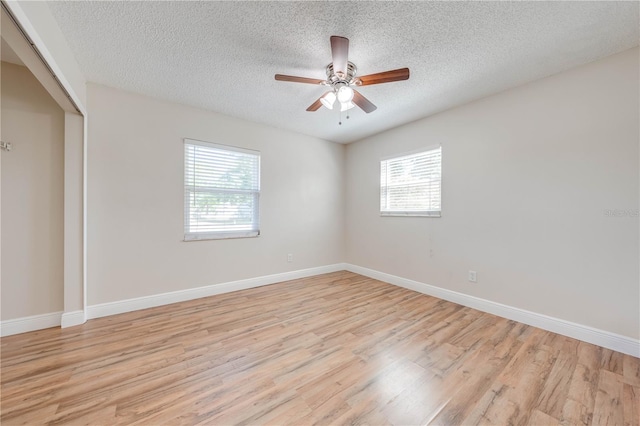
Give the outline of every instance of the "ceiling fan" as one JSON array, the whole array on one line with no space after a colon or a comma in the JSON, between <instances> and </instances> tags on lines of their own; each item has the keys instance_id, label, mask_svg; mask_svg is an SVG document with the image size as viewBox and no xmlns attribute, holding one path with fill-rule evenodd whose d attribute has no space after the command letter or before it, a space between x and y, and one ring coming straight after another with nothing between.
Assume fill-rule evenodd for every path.
<instances>
[{"instance_id":1,"label":"ceiling fan","mask_svg":"<svg viewBox=\"0 0 640 426\"><path fill-rule=\"evenodd\" d=\"M331 36L332 63L326 66L327 79L324 80L278 74L274 75L276 80L320 85L331 88L317 100L307 108L307 111L316 111L323 105L329 109L333 109L336 99L339 103L342 112L357 106L367 113L370 113L377 109L375 105L357 91L351 87L356 86L363 86L405 80L409 79L409 68L404 68L357 77L357 68L352 62L348 61L349 40L345 37Z\"/></svg>"}]
</instances>

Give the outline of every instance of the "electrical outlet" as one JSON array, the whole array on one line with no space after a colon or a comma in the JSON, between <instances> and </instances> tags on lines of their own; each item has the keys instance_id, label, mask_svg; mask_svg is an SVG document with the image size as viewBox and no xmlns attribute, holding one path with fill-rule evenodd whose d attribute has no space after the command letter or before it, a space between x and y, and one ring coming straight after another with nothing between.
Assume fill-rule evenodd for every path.
<instances>
[{"instance_id":1,"label":"electrical outlet","mask_svg":"<svg viewBox=\"0 0 640 426\"><path fill-rule=\"evenodd\" d=\"M293 254L289 253L291 254L287 254L287 262L291 263L292 261L293 263Z\"/></svg>"},{"instance_id":2,"label":"electrical outlet","mask_svg":"<svg viewBox=\"0 0 640 426\"><path fill-rule=\"evenodd\" d=\"M477 282L477 275L476 271L471 271L471 269L468 273L468 280L471 282Z\"/></svg>"}]
</instances>

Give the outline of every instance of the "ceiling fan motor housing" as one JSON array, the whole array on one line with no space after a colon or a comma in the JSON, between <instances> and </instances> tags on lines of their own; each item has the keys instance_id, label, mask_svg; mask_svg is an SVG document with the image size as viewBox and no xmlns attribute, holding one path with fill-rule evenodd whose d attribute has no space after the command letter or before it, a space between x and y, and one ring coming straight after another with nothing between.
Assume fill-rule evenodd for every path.
<instances>
[{"instance_id":1,"label":"ceiling fan motor housing","mask_svg":"<svg viewBox=\"0 0 640 426\"><path fill-rule=\"evenodd\" d=\"M327 84L333 87L335 91L342 85L360 85L361 83L359 79L355 76L357 72L357 67L350 60L347 64L347 72L344 76L342 72L334 73L333 63L328 64L326 67L327 80Z\"/></svg>"}]
</instances>

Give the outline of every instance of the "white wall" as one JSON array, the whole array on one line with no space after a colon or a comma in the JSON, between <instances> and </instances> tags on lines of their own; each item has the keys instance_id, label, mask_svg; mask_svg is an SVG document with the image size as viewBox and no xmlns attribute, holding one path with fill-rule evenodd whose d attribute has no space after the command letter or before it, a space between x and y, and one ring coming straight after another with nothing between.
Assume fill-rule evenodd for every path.
<instances>
[{"instance_id":1,"label":"white wall","mask_svg":"<svg viewBox=\"0 0 640 426\"><path fill-rule=\"evenodd\" d=\"M92 305L277 273L338 263L344 259L344 190L344 146L270 127L228 117L223 115L90 84L88 88L88 229L88 305ZM184 137L258 150L261 151L261 236L257 238L192 242L183 242L183 141ZM287 264L287 253L294 254L294 262Z\"/></svg>"},{"instance_id":2,"label":"white wall","mask_svg":"<svg viewBox=\"0 0 640 426\"><path fill-rule=\"evenodd\" d=\"M1 319L5 320L62 311L63 307L63 243L64 113L26 67L2 62L1 77L1 140L13 143L13 150L9 152L1 151L2 210L1 214L2 242L1 277Z\"/></svg>"},{"instance_id":3,"label":"white wall","mask_svg":"<svg viewBox=\"0 0 640 426\"><path fill-rule=\"evenodd\" d=\"M635 213L639 207L639 68L637 48L604 59L347 145L346 259L349 263L634 338L640 337L639 220ZM435 144L443 145L443 206L441 218L379 217L379 158ZM604 212L611 209L632 210L631 216L609 218ZM468 270L478 271L478 284L467 282Z\"/></svg>"}]
</instances>

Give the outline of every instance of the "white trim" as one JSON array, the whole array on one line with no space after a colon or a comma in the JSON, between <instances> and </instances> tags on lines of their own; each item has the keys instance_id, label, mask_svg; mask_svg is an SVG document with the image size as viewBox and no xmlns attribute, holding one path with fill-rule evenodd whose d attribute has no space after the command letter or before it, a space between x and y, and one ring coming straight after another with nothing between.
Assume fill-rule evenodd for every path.
<instances>
[{"instance_id":1,"label":"white trim","mask_svg":"<svg viewBox=\"0 0 640 426\"><path fill-rule=\"evenodd\" d=\"M200 232L202 233L194 232L195 233L185 232L183 241L186 242L228 239L255 238L260 236L260 230L253 230L251 231L229 231L207 232Z\"/></svg>"},{"instance_id":2,"label":"white trim","mask_svg":"<svg viewBox=\"0 0 640 426\"><path fill-rule=\"evenodd\" d=\"M568 321L487 300L408 279L351 264L345 264L346 270L395 285L489 313L583 341L640 358L640 340Z\"/></svg>"},{"instance_id":3,"label":"white trim","mask_svg":"<svg viewBox=\"0 0 640 426\"><path fill-rule=\"evenodd\" d=\"M65 328L83 324L86 322L85 313L83 310L75 310L77 311L65 312L63 313L61 319L61 328Z\"/></svg>"},{"instance_id":4,"label":"white trim","mask_svg":"<svg viewBox=\"0 0 640 426\"><path fill-rule=\"evenodd\" d=\"M275 274L194 288L125 300L92 305L87 307L87 319L97 318L154 307L236 291L297 279L333 272L345 270L346 264L336 264Z\"/></svg>"},{"instance_id":5,"label":"white trim","mask_svg":"<svg viewBox=\"0 0 640 426\"><path fill-rule=\"evenodd\" d=\"M84 319L86 323L87 318L86 314L87 310L87 299L88 275L87 271L88 259L87 261L88 253L88 177L88 115L83 115L83 153L82 192L82 203L83 207L82 216L83 223L82 238L82 288L83 292L82 296L83 300L82 307L85 314Z\"/></svg>"},{"instance_id":6,"label":"white trim","mask_svg":"<svg viewBox=\"0 0 640 426\"><path fill-rule=\"evenodd\" d=\"M53 313L43 314L7 320L0 321L0 337L8 336L33 331L54 327L60 326L61 322L62 312L55 312Z\"/></svg>"},{"instance_id":7,"label":"white trim","mask_svg":"<svg viewBox=\"0 0 640 426\"><path fill-rule=\"evenodd\" d=\"M434 210L432 211L381 211L380 214L381 217L433 217L437 218L441 217L441 210L436 211Z\"/></svg>"}]
</instances>

